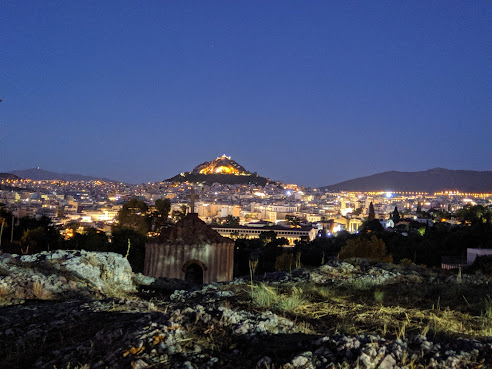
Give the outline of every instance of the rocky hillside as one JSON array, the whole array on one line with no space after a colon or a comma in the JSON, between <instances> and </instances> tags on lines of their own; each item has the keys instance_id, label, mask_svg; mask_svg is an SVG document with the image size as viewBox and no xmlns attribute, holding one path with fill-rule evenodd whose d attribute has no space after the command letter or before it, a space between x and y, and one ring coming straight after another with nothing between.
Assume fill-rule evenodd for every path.
<instances>
[{"instance_id":1,"label":"rocky hillside","mask_svg":"<svg viewBox=\"0 0 492 369\"><path fill-rule=\"evenodd\" d=\"M183 282L133 275L126 260L117 254L65 251L26 256L0 255L0 298L4 306L0 308L0 367L11 368L327 368L414 368L418 367L465 368L486 367L492 360L492 302L490 298L490 278L478 275L448 274L413 266L404 267L358 260L328 263L318 268L273 273L226 283L195 286Z\"/></svg>"}]
</instances>

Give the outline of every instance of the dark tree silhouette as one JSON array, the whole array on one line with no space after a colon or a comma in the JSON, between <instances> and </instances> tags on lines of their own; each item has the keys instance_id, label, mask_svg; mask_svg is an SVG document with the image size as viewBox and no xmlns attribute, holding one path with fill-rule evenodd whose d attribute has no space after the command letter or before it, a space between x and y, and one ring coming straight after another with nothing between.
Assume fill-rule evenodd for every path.
<instances>
[{"instance_id":1,"label":"dark tree silhouette","mask_svg":"<svg viewBox=\"0 0 492 369\"><path fill-rule=\"evenodd\" d=\"M369 208L368 221L374 220L375 218L375 212L374 207L372 202L370 202Z\"/></svg>"},{"instance_id":2,"label":"dark tree silhouette","mask_svg":"<svg viewBox=\"0 0 492 369\"><path fill-rule=\"evenodd\" d=\"M399 223L400 221L400 216L399 212L397 208L397 206L395 206L395 208L392 214L392 219L395 225Z\"/></svg>"},{"instance_id":3,"label":"dark tree silhouette","mask_svg":"<svg viewBox=\"0 0 492 369\"><path fill-rule=\"evenodd\" d=\"M124 204L118 215L119 227L132 229L141 233L146 234L150 229L150 220L147 213L148 211L148 207L146 203L135 198L133 198Z\"/></svg>"}]
</instances>

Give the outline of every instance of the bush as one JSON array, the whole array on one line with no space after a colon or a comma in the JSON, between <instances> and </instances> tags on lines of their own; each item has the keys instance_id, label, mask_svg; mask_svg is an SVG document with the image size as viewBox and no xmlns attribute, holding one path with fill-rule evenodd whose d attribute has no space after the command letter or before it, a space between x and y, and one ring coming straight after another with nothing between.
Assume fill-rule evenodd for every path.
<instances>
[{"instance_id":1,"label":"bush","mask_svg":"<svg viewBox=\"0 0 492 369\"><path fill-rule=\"evenodd\" d=\"M367 258L376 261L391 263L392 261L392 255L386 255L386 247L384 242L380 239L373 235L370 239L364 238L360 238L347 241L346 245L342 248L339 254L339 259L346 259L355 257L360 258Z\"/></svg>"},{"instance_id":2,"label":"bush","mask_svg":"<svg viewBox=\"0 0 492 369\"><path fill-rule=\"evenodd\" d=\"M295 266L295 262L293 254L289 253L284 253L276 257L275 264L275 270L278 271L291 271Z\"/></svg>"},{"instance_id":3,"label":"bush","mask_svg":"<svg viewBox=\"0 0 492 369\"><path fill-rule=\"evenodd\" d=\"M400 260L400 264L403 266L409 266L413 264L413 263L410 259L406 258L404 258Z\"/></svg>"}]
</instances>

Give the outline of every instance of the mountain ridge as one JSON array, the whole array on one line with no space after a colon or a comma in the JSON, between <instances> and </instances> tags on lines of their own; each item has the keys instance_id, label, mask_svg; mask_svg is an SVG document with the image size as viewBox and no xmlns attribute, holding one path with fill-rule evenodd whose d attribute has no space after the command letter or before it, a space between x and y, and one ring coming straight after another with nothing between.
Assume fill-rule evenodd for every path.
<instances>
[{"instance_id":1,"label":"mountain ridge","mask_svg":"<svg viewBox=\"0 0 492 369\"><path fill-rule=\"evenodd\" d=\"M118 181L101 177L83 175L79 174L63 173L59 173L45 170L38 168L33 168L21 170L16 170L10 171L10 173L24 179L39 180L53 180L76 181L93 181L98 180L108 182L120 182Z\"/></svg>"},{"instance_id":2,"label":"mountain ridge","mask_svg":"<svg viewBox=\"0 0 492 369\"><path fill-rule=\"evenodd\" d=\"M437 167L424 171L406 172L393 170L356 178L344 181L335 184L319 187L323 190L356 191L414 191L431 193L448 190L453 191L458 191L470 193L492 193L492 171L453 170Z\"/></svg>"},{"instance_id":3,"label":"mountain ridge","mask_svg":"<svg viewBox=\"0 0 492 369\"><path fill-rule=\"evenodd\" d=\"M20 179L19 177L11 173L2 172L1 174L0 172L0 180L15 180Z\"/></svg>"}]
</instances>

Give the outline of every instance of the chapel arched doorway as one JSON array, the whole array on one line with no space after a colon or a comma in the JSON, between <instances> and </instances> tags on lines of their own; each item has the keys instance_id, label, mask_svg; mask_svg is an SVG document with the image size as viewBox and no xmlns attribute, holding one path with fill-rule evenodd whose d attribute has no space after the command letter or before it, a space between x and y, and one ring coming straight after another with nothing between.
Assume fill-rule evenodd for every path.
<instances>
[{"instance_id":1,"label":"chapel arched doorway","mask_svg":"<svg viewBox=\"0 0 492 369\"><path fill-rule=\"evenodd\" d=\"M195 263L191 263L186 269L185 276L185 280L189 282L200 284L203 284L203 270L201 266Z\"/></svg>"}]
</instances>

